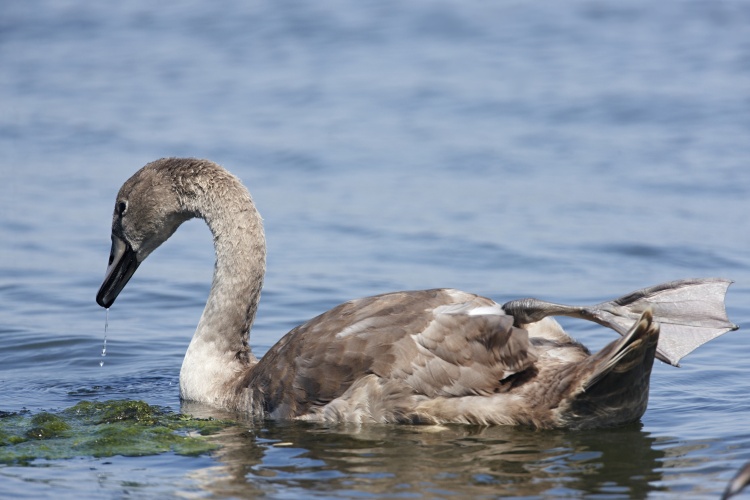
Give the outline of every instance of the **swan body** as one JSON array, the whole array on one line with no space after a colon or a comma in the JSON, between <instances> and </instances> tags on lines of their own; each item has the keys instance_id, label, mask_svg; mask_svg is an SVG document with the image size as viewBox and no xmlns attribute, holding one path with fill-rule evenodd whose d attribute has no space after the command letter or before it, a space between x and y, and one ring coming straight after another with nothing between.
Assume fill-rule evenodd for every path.
<instances>
[{"instance_id":1,"label":"swan body","mask_svg":"<svg viewBox=\"0 0 750 500\"><path fill-rule=\"evenodd\" d=\"M149 163L126 181L118 193L112 223L112 249L105 278L96 298L101 307L110 307L140 263L187 219L203 217L213 234L216 262L211 291L180 371L180 395L183 400L210 404L264 418L336 422L458 423L524 425L541 428L585 428L617 425L638 420L646 409L651 368L655 357L676 365L680 358L704 342L736 327L727 320L722 299L730 282L722 279L687 280L652 287L593 307L571 307L526 298L501 305L485 297L450 289L397 292L346 302L291 330L259 360L254 357L247 341L259 302L265 270L265 240L261 218L241 181L220 166L207 160L168 158ZM623 336L594 355L568 336L550 315L566 315L592 320L614 329Z\"/></svg>"}]
</instances>

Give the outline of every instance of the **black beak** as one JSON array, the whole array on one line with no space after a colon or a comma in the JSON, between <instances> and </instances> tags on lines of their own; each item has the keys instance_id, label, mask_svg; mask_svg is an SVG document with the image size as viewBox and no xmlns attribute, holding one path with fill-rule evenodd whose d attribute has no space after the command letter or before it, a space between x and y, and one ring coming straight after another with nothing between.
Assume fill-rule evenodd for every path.
<instances>
[{"instance_id":1,"label":"black beak","mask_svg":"<svg viewBox=\"0 0 750 500\"><path fill-rule=\"evenodd\" d=\"M101 307L108 308L112 305L117 297L134 273L139 265L136 254L129 245L116 236L112 234L112 244L109 262L104 280L96 296L96 301Z\"/></svg>"}]
</instances>

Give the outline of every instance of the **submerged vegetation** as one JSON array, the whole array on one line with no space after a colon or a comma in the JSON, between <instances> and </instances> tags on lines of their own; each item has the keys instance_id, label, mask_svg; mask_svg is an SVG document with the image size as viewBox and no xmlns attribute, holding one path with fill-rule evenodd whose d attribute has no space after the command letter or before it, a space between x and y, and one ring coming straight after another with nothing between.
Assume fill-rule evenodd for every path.
<instances>
[{"instance_id":1,"label":"submerged vegetation","mask_svg":"<svg viewBox=\"0 0 750 500\"><path fill-rule=\"evenodd\" d=\"M212 419L198 419L139 401L122 400L99 402L81 402L70 408L57 412L43 412L33 415L28 412L9 413L0 411L0 463L26 464L36 459L61 459L82 456L104 457L117 455L130 456L152 455L171 451L183 455L197 455L209 452L220 446L204 437L234 424L230 422Z\"/></svg>"}]
</instances>

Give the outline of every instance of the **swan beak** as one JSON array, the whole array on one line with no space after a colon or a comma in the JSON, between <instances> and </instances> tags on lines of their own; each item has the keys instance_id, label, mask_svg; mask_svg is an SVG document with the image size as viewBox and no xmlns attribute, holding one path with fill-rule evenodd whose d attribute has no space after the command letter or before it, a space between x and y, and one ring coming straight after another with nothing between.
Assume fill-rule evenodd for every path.
<instances>
[{"instance_id":1,"label":"swan beak","mask_svg":"<svg viewBox=\"0 0 750 500\"><path fill-rule=\"evenodd\" d=\"M108 308L112 305L117 297L134 273L139 265L136 253L131 246L113 234L111 251L109 261L104 280L96 296L96 301L101 307Z\"/></svg>"}]
</instances>

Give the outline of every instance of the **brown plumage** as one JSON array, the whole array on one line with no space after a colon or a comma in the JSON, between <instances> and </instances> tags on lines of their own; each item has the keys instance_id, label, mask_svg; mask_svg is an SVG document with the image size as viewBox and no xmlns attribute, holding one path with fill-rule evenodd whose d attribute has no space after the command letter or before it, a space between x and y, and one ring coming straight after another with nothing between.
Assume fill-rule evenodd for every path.
<instances>
[{"instance_id":1,"label":"brown plumage","mask_svg":"<svg viewBox=\"0 0 750 500\"><path fill-rule=\"evenodd\" d=\"M578 428L616 425L637 420L646 409L651 368L658 347L659 357L673 364L701 343L736 327L727 320L722 302L729 281L716 279L687 280L644 289L615 301L584 308L524 299L501 306L490 299L457 290L441 289L392 293L345 302L287 333L261 360L254 359L247 342L258 305L265 269L265 242L261 220L249 194L240 181L218 165L202 159L162 159L145 166L123 185L117 197L113 218L110 263L96 302L109 308L141 262L188 218L203 217L213 233L217 259L211 292L179 374L182 399L203 402L267 418L317 421L499 424ZM594 320L624 335L592 356L584 346L570 338L549 315L560 314ZM659 340L659 321L667 338L666 347ZM683 330L691 333L687 341L678 337Z\"/></svg>"},{"instance_id":2,"label":"brown plumage","mask_svg":"<svg viewBox=\"0 0 750 500\"><path fill-rule=\"evenodd\" d=\"M411 406L421 398L452 397L493 394L499 390L500 381L531 366L535 358L529 351L528 333L513 326L512 317L502 315L470 316L458 313L434 313L441 307L452 304L493 305L490 299L444 289L394 293L347 302L294 329L278 342L244 378L237 388L242 391L250 387L254 401L263 401L263 411L277 418L294 418L309 413L318 414L331 409L325 407L344 393L364 375L388 382L377 386L393 403L393 409L382 408L379 421L419 421L419 415L411 413Z\"/></svg>"}]
</instances>

